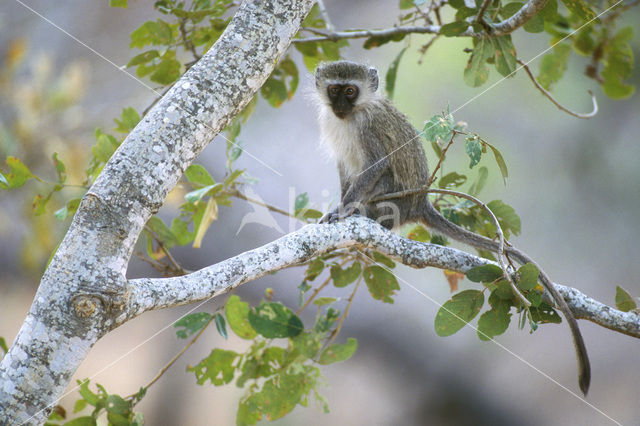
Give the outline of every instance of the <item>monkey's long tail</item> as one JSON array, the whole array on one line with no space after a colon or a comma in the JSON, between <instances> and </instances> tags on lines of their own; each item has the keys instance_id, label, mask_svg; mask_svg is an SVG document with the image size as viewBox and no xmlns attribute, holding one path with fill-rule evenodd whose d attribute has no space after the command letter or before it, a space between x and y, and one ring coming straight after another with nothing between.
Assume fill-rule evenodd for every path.
<instances>
[{"instance_id":1,"label":"monkey's long tail","mask_svg":"<svg viewBox=\"0 0 640 426\"><path fill-rule=\"evenodd\" d=\"M579 369L579 387L586 397L590 384L591 376L590 363L583 338L576 320L565 300L559 293L546 273L525 253L511 246L505 247L505 253L521 264L532 263L540 270L539 279L552 296L555 302L564 315L571 330ZM455 240L479 249L498 252L500 247L498 242L472 232L453 223L440 214L431 203L427 201L423 220L427 226Z\"/></svg>"}]
</instances>

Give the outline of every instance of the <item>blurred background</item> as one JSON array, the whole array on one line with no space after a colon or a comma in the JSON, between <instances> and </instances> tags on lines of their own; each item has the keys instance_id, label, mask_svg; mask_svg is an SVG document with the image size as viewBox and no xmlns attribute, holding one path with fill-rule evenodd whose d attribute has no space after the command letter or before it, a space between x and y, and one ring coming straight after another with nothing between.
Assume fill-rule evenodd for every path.
<instances>
[{"instance_id":1,"label":"blurred background","mask_svg":"<svg viewBox=\"0 0 640 426\"><path fill-rule=\"evenodd\" d=\"M419 65L417 49L428 39L415 36L400 65L394 101L417 127L449 106L454 115L501 150L509 167L510 177L505 187L493 162L484 160L491 177L481 197L485 202L498 198L513 206L522 219L522 234L512 241L538 261L556 282L575 287L598 300L613 306L616 284L640 296L640 226L637 219L640 208L640 101L637 95L622 101L610 101L595 83L583 75L584 59L572 54L566 75L552 93L567 107L585 113L592 108L587 88L595 91L601 111L592 120L580 120L561 112L538 92L523 72L496 84L501 78L492 68L489 84L473 90L461 80L467 57L461 50L472 45L468 39L439 39ZM496 339L507 349L480 340L469 327L448 338L436 337L432 323L440 304L452 296L442 270L414 270L401 266L396 269L402 287L392 306L375 301L361 288L339 338L357 337L359 348L349 361L324 367L331 414L300 406L276 424L421 425L501 425L614 424L598 410L624 424L640 424L638 340L580 321L594 369L592 387L586 403L571 393L578 393L575 357L566 323L543 326L533 335L513 327ZM14 0L0 5L0 49L2 53L0 84L0 157L18 155L30 168L54 176L50 158L54 151L66 162L71 182L81 183L95 128L111 129L124 106L143 111L156 95ZM279 176L245 154L236 163L260 181L251 188L263 201L290 210L292 193L306 192L319 205L332 201L339 189L336 168L319 150L315 110L305 93L311 88L311 76L300 62L301 90L278 110L262 101L239 137L246 150L283 175ZM24 319L49 256L69 224L32 216L28 187L0 194L0 333L10 345ZM75 376L103 384L111 392L128 395L150 380L182 347L171 325L193 306L148 313L119 328L98 342ZM208 355L213 347L243 350L247 343L231 336L227 342L211 328L150 391L138 408L148 424L217 425L233 424L241 390L232 385L219 388L198 386L193 375L184 369ZM129 49L129 34L143 22L158 17L150 2L130 2L129 10L109 8L106 2L31 0L28 5L121 67L136 53ZM236 200L231 208L222 207L200 250L177 248L172 253L187 269L198 269L269 242L283 234L260 224L239 225L252 206ZM394 24L395 2L325 0L336 28L385 28ZM291 269L242 286L237 293L253 304L259 301L268 287L288 306L296 305L303 270ZM382 76L405 43L389 44L370 52L357 39L344 52L345 58L378 66ZM548 36L517 32L513 36L519 57L527 62L548 47ZM217 179L223 176L225 141L217 138L198 159ZM157 276L157 272L134 257L129 268L129 277ZM452 147L448 161L466 167L467 160L461 140ZM161 213L169 219L175 213L183 193L172 193ZM70 413L78 393L72 387L61 403ZM638 9L631 9L619 27L640 22ZM225 303L225 295L197 308L211 312ZM285 232L290 226L288 218L275 217ZM636 58L640 48L638 34L632 44ZM637 67L629 84L640 84ZM460 289L473 287L465 279ZM437 160L429 150L431 166Z\"/></svg>"}]
</instances>

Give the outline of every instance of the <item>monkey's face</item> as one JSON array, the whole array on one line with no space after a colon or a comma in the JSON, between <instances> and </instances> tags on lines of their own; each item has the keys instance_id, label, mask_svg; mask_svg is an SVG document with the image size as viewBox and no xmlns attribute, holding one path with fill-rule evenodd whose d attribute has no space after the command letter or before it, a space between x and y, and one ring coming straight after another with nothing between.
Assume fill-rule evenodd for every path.
<instances>
[{"instance_id":1,"label":"monkey's face","mask_svg":"<svg viewBox=\"0 0 640 426\"><path fill-rule=\"evenodd\" d=\"M335 115L341 119L343 119L349 115L353 110L359 95L359 88L353 84L331 84L327 86L327 95L331 104L331 107Z\"/></svg>"}]
</instances>

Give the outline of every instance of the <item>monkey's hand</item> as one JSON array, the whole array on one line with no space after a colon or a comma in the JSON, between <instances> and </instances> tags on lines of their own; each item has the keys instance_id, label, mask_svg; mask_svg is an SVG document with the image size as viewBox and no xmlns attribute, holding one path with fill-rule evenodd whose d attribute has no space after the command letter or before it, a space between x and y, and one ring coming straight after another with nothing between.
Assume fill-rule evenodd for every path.
<instances>
[{"instance_id":1,"label":"monkey's hand","mask_svg":"<svg viewBox=\"0 0 640 426\"><path fill-rule=\"evenodd\" d=\"M322 217L319 223L334 223L344 219L354 214L356 209L352 207L345 208L341 205L335 209Z\"/></svg>"}]
</instances>

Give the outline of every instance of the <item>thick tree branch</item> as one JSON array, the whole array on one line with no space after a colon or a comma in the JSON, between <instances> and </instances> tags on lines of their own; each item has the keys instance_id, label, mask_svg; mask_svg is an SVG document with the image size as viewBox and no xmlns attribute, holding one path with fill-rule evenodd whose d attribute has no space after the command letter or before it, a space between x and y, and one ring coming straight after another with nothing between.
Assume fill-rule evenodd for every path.
<instances>
[{"instance_id":1,"label":"thick tree branch","mask_svg":"<svg viewBox=\"0 0 640 426\"><path fill-rule=\"evenodd\" d=\"M144 117L116 151L84 198L65 237L44 274L29 313L13 345L0 364L0 423L17 424L40 424L45 421L53 405L65 390L71 377L95 342L112 328L129 300L125 272L136 241L148 218L157 211L186 168L208 144L250 100L268 77L298 31L301 23L313 4L313 0L245 0L218 41L167 93Z\"/></svg>"},{"instance_id":2,"label":"thick tree branch","mask_svg":"<svg viewBox=\"0 0 640 426\"><path fill-rule=\"evenodd\" d=\"M319 255L341 248L355 247L360 248L372 248L406 265L416 268L434 267L465 273L473 267L493 262L450 247L422 243L404 238L363 217L354 216L335 224L310 225L270 243L185 276L168 278L130 280L128 304L124 314L117 320L118 325L148 310L158 309L205 300L225 293L233 288L271 273L309 260ZM640 315L633 313L625 313L605 305L572 288L555 284L558 290L566 300L576 318L586 319L614 331L640 338Z\"/></svg>"}]
</instances>

